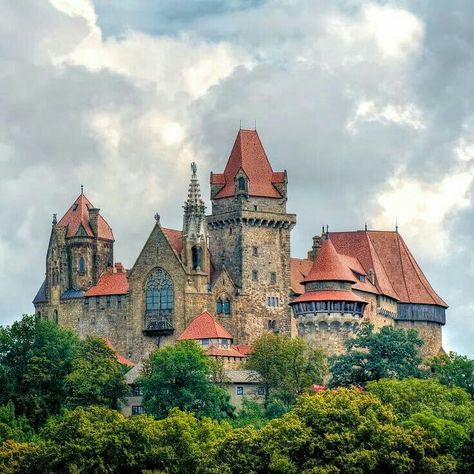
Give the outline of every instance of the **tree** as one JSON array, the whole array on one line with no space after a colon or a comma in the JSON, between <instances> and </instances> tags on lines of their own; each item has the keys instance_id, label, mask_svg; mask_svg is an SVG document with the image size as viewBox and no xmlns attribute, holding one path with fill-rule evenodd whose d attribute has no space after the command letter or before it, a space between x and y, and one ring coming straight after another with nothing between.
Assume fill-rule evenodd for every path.
<instances>
[{"instance_id":1,"label":"tree","mask_svg":"<svg viewBox=\"0 0 474 474\"><path fill-rule=\"evenodd\" d=\"M341 355L331 357L329 362L332 375L330 386L334 387L355 385L364 386L369 381L385 378L400 378L423 375L420 369L421 359L418 353L418 349L423 343L415 330L396 329L385 325L379 332L375 332L372 324L364 324L356 337L347 340L345 344L347 352Z\"/></svg>"},{"instance_id":2,"label":"tree","mask_svg":"<svg viewBox=\"0 0 474 474\"><path fill-rule=\"evenodd\" d=\"M58 413L64 401L67 391L65 380L66 375L71 371L71 364L79 345L79 339L74 333L51 322L41 320L32 316L24 316L21 320L16 322L10 327L0 327L0 385L2 389L0 393L0 403L4 404L12 400L19 415L25 415L35 427L43 423L49 415Z\"/></svg>"},{"instance_id":3,"label":"tree","mask_svg":"<svg viewBox=\"0 0 474 474\"><path fill-rule=\"evenodd\" d=\"M72 371L66 376L66 382L68 393L66 404L70 407L96 405L100 405L116 409L119 401L129 394L129 388L124 379L124 371L121 365L117 360L115 352L107 346L101 338L87 337L80 345L72 361L71 366Z\"/></svg>"},{"instance_id":4,"label":"tree","mask_svg":"<svg viewBox=\"0 0 474 474\"><path fill-rule=\"evenodd\" d=\"M313 350L304 340L297 338L292 339L288 337L267 333L258 338L252 346L252 350L246 362L246 367L258 373L265 392L265 403L267 407L271 398L279 400L288 405L293 404L298 396L309 390L314 383L322 383L326 368L324 353L318 350Z\"/></svg>"},{"instance_id":5,"label":"tree","mask_svg":"<svg viewBox=\"0 0 474 474\"><path fill-rule=\"evenodd\" d=\"M25 416L15 416L15 409L13 404L10 400L5 406L0 406L0 443L8 439L22 442L25 441L30 441L33 437L34 432Z\"/></svg>"},{"instance_id":6,"label":"tree","mask_svg":"<svg viewBox=\"0 0 474 474\"><path fill-rule=\"evenodd\" d=\"M457 386L466 390L470 395L473 400L474 398L474 360L453 352L430 359L427 363L433 376L443 384L449 387Z\"/></svg>"},{"instance_id":7,"label":"tree","mask_svg":"<svg viewBox=\"0 0 474 474\"><path fill-rule=\"evenodd\" d=\"M148 412L159 418L165 418L170 410L175 407L195 413L198 417L205 416L220 419L233 416L234 409L230 403L230 398L226 391L211 383L211 372L208 357L202 349L193 341L180 341L175 345L156 350L150 355L144 375L138 382L143 387L143 402Z\"/></svg>"}]
</instances>

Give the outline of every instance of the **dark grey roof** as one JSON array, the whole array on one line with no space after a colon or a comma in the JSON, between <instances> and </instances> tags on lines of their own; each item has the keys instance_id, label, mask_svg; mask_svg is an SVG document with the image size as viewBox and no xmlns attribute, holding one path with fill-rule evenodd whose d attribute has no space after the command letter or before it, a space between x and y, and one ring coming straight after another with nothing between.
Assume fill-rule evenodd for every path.
<instances>
[{"instance_id":1,"label":"dark grey roof","mask_svg":"<svg viewBox=\"0 0 474 474\"><path fill-rule=\"evenodd\" d=\"M32 302L34 305L40 303L45 303L49 300L47 300L46 283L46 279L45 279L39 289L33 301Z\"/></svg>"},{"instance_id":2,"label":"dark grey roof","mask_svg":"<svg viewBox=\"0 0 474 474\"><path fill-rule=\"evenodd\" d=\"M83 298L85 295L85 291L81 290L69 289L65 291L64 291L60 298L61 300L70 299L74 299Z\"/></svg>"},{"instance_id":3,"label":"dark grey roof","mask_svg":"<svg viewBox=\"0 0 474 474\"><path fill-rule=\"evenodd\" d=\"M261 379L258 373L255 371L244 369L242 370L226 370L225 373L227 377L231 383L246 383L257 384L261 382Z\"/></svg>"}]
</instances>

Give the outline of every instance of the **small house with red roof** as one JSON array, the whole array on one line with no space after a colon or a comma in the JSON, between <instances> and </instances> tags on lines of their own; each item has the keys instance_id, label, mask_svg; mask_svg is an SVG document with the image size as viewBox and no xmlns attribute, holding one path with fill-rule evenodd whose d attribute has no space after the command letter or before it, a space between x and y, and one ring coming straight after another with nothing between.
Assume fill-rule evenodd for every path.
<instances>
[{"instance_id":1,"label":"small house with red roof","mask_svg":"<svg viewBox=\"0 0 474 474\"><path fill-rule=\"evenodd\" d=\"M324 232L313 238L313 245L307 258L292 258L290 254L290 235L296 223L296 215L287 211L288 177L286 170L275 170L256 130L240 129L237 134L223 169L210 173L210 192L211 208L208 213L201 193L196 164L192 164L187 192L183 189L183 226L177 230L164 226L158 212L150 220L150 233L129 270L115 260L114 250L115 236L101 212L86 196L83 190L59 220L53 215L43 279L38 281L39 289L33 301L37 316L73 329L82 337L90 334L109 339L121 356L135 363L140 361L155 349L184 337L194 337L207 349L209 356L236 362L249 354L251 342L266 332L302 337L331 354L340 352L345 339L354 335L362 321L372 322L378 329L385 325L416 328L425 342L423 355L436 355L442 348L442 333L447 305L432 287L398 231L374 231ZM317 190L312 198L317 208ZM201 332L207 337L196 337Z\"/></svg>"}]
</instances>

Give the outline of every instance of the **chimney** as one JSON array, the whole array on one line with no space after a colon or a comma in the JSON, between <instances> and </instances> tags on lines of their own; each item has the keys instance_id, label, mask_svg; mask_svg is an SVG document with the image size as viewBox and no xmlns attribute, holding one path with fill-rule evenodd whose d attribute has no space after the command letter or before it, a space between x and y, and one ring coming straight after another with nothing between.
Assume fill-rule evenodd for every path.
<instances>
[{"instance_id":1,"label":"chimney","mask_svg":"<svg viewBox=\"0 0 474 474\"><path fill-rule=\"evenodd\" d=\"M313 237L313 243L312 250L309 251L307 255L308 260L310 260L314 261L316 258L322 245L324 238L325 237L317 235Z\"/></svg>"},{"instance_id":2,"label":"chimney","mask_svg":"<svg viewBox=\"0 0 474 474\"><path fill-rule=\"evenodd\" d=\"M91 228L95 236L99 235L98 234L98 222L97 222L100 209L98 208L89 208L89 220Z\"/></svg>"},{"instance_id":3,"label":"chimney","mask_svg":"<svg viewBox=\"0 0 474 474\"><path fill-rule=\"evenodd\" d=\"M115 273L123 273L124 270L123 265L122 263L118 262L116 262L115 265Z\"/></svg>"}]
</instances>

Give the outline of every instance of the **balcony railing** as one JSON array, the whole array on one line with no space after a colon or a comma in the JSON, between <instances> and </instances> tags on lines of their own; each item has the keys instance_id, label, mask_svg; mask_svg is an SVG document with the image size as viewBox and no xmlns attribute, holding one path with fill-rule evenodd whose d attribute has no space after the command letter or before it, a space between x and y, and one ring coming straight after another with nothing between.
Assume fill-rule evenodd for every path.
<instances>
[{"instance_id":1,"label":"balcony railing","mask_svg":"<svg viewBox=\"0 0 474 474\"><path fill-rule=\"evenodd\" d=\"M143 334L147 336L154 336L169 335L174 332L174 328L172 322L172 314L168 311L156 311L152 312L145 312Z\"/></svg>"}]
</instances>

